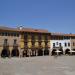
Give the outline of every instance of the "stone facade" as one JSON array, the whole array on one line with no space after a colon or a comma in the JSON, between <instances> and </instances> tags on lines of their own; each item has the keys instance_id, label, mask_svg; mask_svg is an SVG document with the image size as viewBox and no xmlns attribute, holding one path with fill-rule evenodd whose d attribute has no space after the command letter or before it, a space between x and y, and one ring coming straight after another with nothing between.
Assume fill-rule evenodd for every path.
<instances>
[{"instance_id":1,"label":"stone facade","mask_svg":"<svg viewBox=\"0 0 75 75\"><path fill-rule=\"evenodd\" d=\"M38 30L34 29L22 28L17 28L13 29L11 28L7 28L3 27L5 28L0 28L0 32L1 30L0 35L0 56L5 57L11 57L15 56L19 57L36 56L49 55L50 49L50 33L46 30Z\"/></svg>"}]
</instances>

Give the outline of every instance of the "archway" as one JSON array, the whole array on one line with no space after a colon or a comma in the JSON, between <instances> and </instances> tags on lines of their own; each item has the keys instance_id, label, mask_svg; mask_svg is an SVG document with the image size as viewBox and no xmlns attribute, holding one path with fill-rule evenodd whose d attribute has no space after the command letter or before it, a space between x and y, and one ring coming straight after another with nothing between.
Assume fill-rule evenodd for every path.
<instances>
[{"instance_id":1,"label":"archway","mask_svg":"<svg viewBox=\"0 0 75 75\"><path fill-rule=\"evenodd\" d=\"M72 55L75 55L75 52L72 52ZM75 49L71 50L74 51L75 51Z\"/></svg>"},{"instance_id":2,"label":"archway","mask_svg":"<svg viewBox=\"0 0 75 75\"><path fill-rule=\"evenodd\" d=\"M23 53L23 57L27 57L27 50L24 50Z\"/></svg>"},{"instance_id":3,"label":"archway","mask_svg":"<svg viewBox=\"0 0 75 75\"><path fill-rule=\"evenodd\" d=\"M63 49L59 49L59 51L62 51L58 54L61 55L63 54Z\"/></svg>"},{"instance_id":4,"label":"archway","mask_svg":"<svg viewBox=\"0 0 75 75\"><path fill-rule=\"evenodd\" d=\"M40 49L38 51L38 56L43 56L43 51L44 50Z\"/></svg>"},{"instance_id":5,"label":"archway","mask_svg":"<svg viewBox=\"0 0 75 75\"><path fill-rule=\"evenodd\" d=\"M13 57L18 57L19 55L19 50L17 49L13 49L11 55Z\"/></svg>"},{"instance_id":6,"label":"archway","mask_svg":"<svg viewBox=\"0 0 75 75\"><path fill-rule=\"evenodd\" d=\"M44 55L49 55L49 50L47 49L44 50Z\"/></svg>"},{"instance_id":7,"label":"archway","mask_svg":"<svg viewBox=\"0 0 75 75\"><path fill-rule=\"evenodd\" d=\"M65 54L70 55L70 49L66 49L65 52Z\"/></svg>"},{"instance_id":8,"label":"archway","mask_svg":"<svg viewBox=\"0 0 75 75\"><path fill-rule=\"evenodd\" d=\"M7 49L3 49L1 53L1 57L9 57L10 55L10 51Z\"/></svg>"},{"instance_id":9,"label":"archway","mask_svg":"<svg viewBox=\"0 0 75 75\"><path fill-rule=\"evenodd\" d=\"M55 53L56 49L53 49L51 54L54 55L56 55L56 51Z\"/></svg>"}]
</instances>

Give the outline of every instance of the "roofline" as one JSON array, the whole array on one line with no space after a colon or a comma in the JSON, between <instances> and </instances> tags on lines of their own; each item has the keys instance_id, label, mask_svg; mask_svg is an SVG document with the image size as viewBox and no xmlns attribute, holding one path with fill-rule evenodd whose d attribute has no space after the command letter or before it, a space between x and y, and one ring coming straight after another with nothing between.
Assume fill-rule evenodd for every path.
<instances>
[{"instance_id":1,"label":"roofline","mask_svg":"<svg viewBox=\"0 0 75 75\"><path fill-rule=\"evenodd\" d=\"M31 29L33 30L25 30L23 29L21 30L17 28L13 28L5 27L4 28L0 28L0 31L5 31L18 32L25 32L38 33L46 33L50 34L51 33L46 30L42 29L36 29L30 28ZM26 28L25 27L25 29L26 29ZM29 29L29 28L28 28L28 29Z\"/></svg>"}]
</instances>

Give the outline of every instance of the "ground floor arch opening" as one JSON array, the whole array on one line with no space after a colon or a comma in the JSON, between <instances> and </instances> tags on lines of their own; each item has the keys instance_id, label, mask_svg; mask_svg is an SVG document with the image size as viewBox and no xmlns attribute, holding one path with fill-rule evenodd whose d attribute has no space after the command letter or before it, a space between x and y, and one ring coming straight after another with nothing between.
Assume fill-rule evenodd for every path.
<instances>
[{"instance_id":1,"label":"ground floor arch opening","mask_svg":"<svg viewBox=\"0 0 75 75\"><path fill-rule=\"evenodd\" d=\"M44 50L40 49L38 51L38 56L43 56L43 51Z\"/></svg>"},{"instance_id":2,"label":"ground floor arch opening","mask_svg":"<svg viewBox=\"0 0 75 75\"><path fill-rule=\"evenodd\" d=\"M11 53L11 56L14 57L19 57L19 50L17 49L13 49Z\"/></svg>"},{"instance_id":3,"label":"ground floor arch opening","mask_svg":"<svg viewBox=\"0 0 75 75\"><path fill-rule=\"evenodd\" d=\"M63 49L59 49L60 53L59 51L59 55L63 55Z\"/></svg>"},{"instance_id":4,"label":"ground floor arch opening","mask_svg":"<svg viewBox=\"0 0 75 75\"><path fill-rule=\"evenodd\" d=\"M70 49L66 49L65 52L66 55L70 55Z\"/></svg>"},{"instance_id":5,"label":"ground floor arch opening","mask_svg":"<svg viewBox=\"0 0 75 75\"><path fill-rule=\"evenodd\" d=\"M75 49L72 49L72 53L70 54L75 55Z\"/></svg>"},{"instance_id":6,"label":"ground floor arch opening","mask_svg":"<svg viewBox=\"0 0 75 75\"><path fill-rule=\"evenodd\" d=\"M24 50L23 53L23 57L27 57L27 50Z\"/></svg>"},{"instance_id":7,"label":"ground floor arch opening","mask_svg":"<svg viewBox=\"0 0 75 75\"><path fill-rule=\"evenodd\" d=\"M44 50L44 55L49 55L49 50L47 49Z\"/></svg>"},{"instance_id":8,"label":"ground floor arch opening","mask_svg":"<svg viewBox=\"0 0 75 75\"><path fill-rule=\"evenodd\" d=\"M56 49L53 49L51 55L56 55Z\"/></svg>"},{"instance_id":9,"label":"ground floor arch opening","mask_svg":"<svg viewBox=\"0 0 75 75\"><path fill-rule=\"evenodd\" d=\"M3 49L1 53L1 57L9 57L10 55L10 51L7 49Z\"/></svg>"}]
</instances>

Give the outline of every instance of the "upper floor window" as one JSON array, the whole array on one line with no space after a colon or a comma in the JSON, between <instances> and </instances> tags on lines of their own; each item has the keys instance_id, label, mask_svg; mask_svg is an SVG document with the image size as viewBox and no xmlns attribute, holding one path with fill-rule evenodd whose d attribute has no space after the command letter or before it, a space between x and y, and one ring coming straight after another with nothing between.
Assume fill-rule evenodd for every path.
<instances>
[{"instance_id":1,"label":"upper floor window","mask_svg":"<svg viewBox=\"0 0 75 75\"><path fill-rule=\"evenodd\" d=\"M33 47L35 44L35 42L32 42Z\"/></svg>"},{"instance_id":2,"label":"upper floor window","mask_svg":"<svg viewBox=\"0 0 75 75\"><path fill-rule=\"evenodd\" d=\"M40 33L38 37L39 39L40 41L41 39L41 35Z\"/></svg>"},{"instance_id":3,"label":"upper floor window","mask_svg":"<svg viewBox=\"0 0 75 75\"><path fill-rule=\"evenodd\" d=\"M6 36L9 34L6 32L3 34Z\"/></svg>"},{"instance_id":4,"label":"upper floor window","mask_svg":"<svg viewBox=\"0 0 75 75\"><path fill-rule=\"evenodd\" d=\"M53 43L53 47L55 47L55 43Z\"/></svg>"},{"instance_id":5,"label":"upper floor window","mask_svg":"<svg viewBox=\"0 0 75 75\"><path fill-rule=\"evenodd\" d=\"M61 43L59 43L60 48L61 47Z\"/></svg>"},{"instance_id":6,"label":"upper floor window","mask_svg":"<svg viewBox=\"0 0 75 75\"><path fill-rule=\"evenodd\" d=\"M70 43L68 43L68 46L70 46Z\"/></svg>"},{"instance_id":7,"label":"upper floor window","mask_svg":"<svg viewBox=\"0 0 75 75\"><path fill-rule=\"evenodd\" d=\"M15 36L19 37L19 33L14 33L16 32L12 33L14 32L1 32L0 35L3 36L13 36L17 37Z\"/></svg>"},{"instance_id":8,"label":"upper floor window","mask_svg":"<svg viewBox=\"0 0 75 75\"><path fill-rule=\"evenodd\" d=\"M17 37L19 37L19 34L16 34Z\"/></svg>"},{"instance_id":9,"label":"upper floor window","mask_svg":"<svg viewBox=\"0 0 75 75\"><path fill-rule=\"evenodd\" d=\"M4 44L7 44L8 39L4 39Z\"/></svg>"},{"instance_id":10,"label":"upper floor window","mask_svg":"<svg viewBox=\"0 0 75 75\"><path fill-rule=\"evenodd\" d=\"M16 38L15 40L14 38L14 44L18 43L17 42Z\"/></svg>"},{"instance_id":11,"label":"upper floor window","mask_svg":"<svg viewBox=\"0 0 75 75\"><path fill-rule=\"evenodd\" d=\"M56 45L58 45L58 42L56 42Z\"/></svg>"},{"instance_id":12,"label":"upper floor window","mask_svg":"<svg viewBox=\"0 0 75 75\"><path fill-rule=\"evenodd\" d=\"M67 45L67 43L65 43L65 48Z\"/></svg>"},{"instance_id":13,"label":"upper floor window","mask_svg":"<svg viewBox=\"0 0 75 75\"><path fill-rule=\"evenodd\" d=\"M4 33L2 31L2 36L4 36Z\"/></svg>"}]
</instances>

